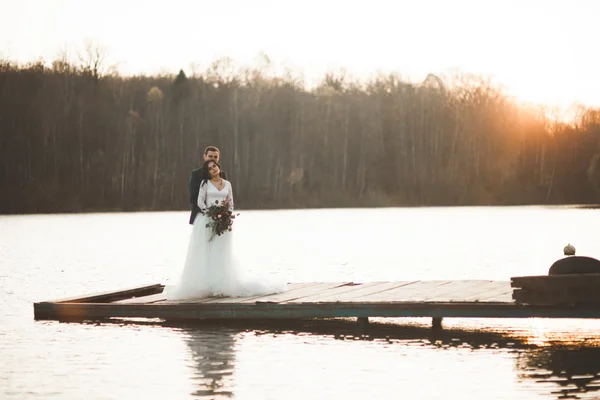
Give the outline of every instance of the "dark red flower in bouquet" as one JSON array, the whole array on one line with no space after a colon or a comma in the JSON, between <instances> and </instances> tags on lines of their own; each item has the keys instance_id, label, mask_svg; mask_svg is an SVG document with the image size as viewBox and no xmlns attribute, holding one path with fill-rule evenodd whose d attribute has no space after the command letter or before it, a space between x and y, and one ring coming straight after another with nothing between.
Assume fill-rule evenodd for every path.
<instances>
[{"instance_id":1,"label":"dark red flower in bouquet","mask_svg":"<svg viewBox=\"0 0 600 400\"><path fill-rule=\"evenodd\" d=\"M219 236L227 232L231 232L232 230L233 221L238 214L234 214L229 208L229 201L224 201L220 203L217 201L207 209L206 214L211 220L206 225L207 228L212 228L212 234L210 240L211 242L215 235Z\"/></svg>"}]
</instances>

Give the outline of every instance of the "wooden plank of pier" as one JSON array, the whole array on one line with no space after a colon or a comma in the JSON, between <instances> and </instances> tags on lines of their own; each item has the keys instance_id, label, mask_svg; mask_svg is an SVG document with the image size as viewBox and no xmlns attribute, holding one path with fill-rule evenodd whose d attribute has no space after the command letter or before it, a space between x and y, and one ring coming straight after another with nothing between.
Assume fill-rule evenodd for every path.
<instances>
[{"instance_id":1,"label":"wooden plank of pier","mask_svg":"<svg viewBox=\"0 0 600 400\"><path fill-rule=\"evenodd\" d=\"M594 273L590 274L572 274L531 276L515 277L511 278L511 286L514 288L512 297L518 304L555 305L561 304L575 306L585 304L600 304L600 274Z\"/></svg>"},{"instance_id":2,"label":"wooden plank of pier","mask_svg":"<svg viewBox=\"0 0 600 400\"><path fill-rule=\"evenodd\" d=\"M153 284L139 287L140 286L125 289L100 292L86 295L59 299L51 301L54 303L110 303L132 298L141 298L163 292L164 285L160 284Z\"/></svg>"},{"instance_id":3,"label":"wooden plank of pier","mask_svg":"<svg viewBox=\"0 0 600 400\"><path fill-rule=\"evenodd\" d=\"M410 281L357 283L353 282L315 282L291 283L285 292L271 295L233 298L213 297L182 301L167 301L162 292L164 285L152 285L100 294L82 296L64 300L34 303L35 319L74 320L109 318L113 317L134 318L160 318L168 320L239 319L284 319L352 317L362 318L375 317L430 317L438 319L446 317L513 318L543 317L552 318L600 318L600 305L590 305L578 307L517 304L512 298L513 289L509 281L471 280L439 281Z\"/></svg>"}]
</instances>

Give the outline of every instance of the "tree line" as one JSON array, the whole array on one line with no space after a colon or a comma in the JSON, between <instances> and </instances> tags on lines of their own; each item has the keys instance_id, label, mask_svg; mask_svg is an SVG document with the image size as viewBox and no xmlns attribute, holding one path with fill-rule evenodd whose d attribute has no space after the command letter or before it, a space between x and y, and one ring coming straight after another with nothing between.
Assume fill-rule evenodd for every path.
<instances>
[{"instance_id":1,"label":"tree line","mask_svg":"<svg viewBox=\"0 0 600 400\"><path fill-rule=\"evenodd\" d=\"M204 146L215 145L221 149L221 164L232 182L238 208L281 208L440 205L483 205L597 203L600 199L600 109L581 108L574 122L560 122L539 109L522 106L482 79L462 75L450 86L433 74L420 83L404 81L395 74L381 75L359 83L340 73L327 73L319 84L310 89L292 76L272 76L259 67L234 68L225 60L216 61L207 71L188 75L126 76L101 70L102 56L92 54L87 63L75 63L60 57L49 66L41 62L20 65L0 59L0 213L39 213L105 211L180 210L189 209L187 187L190 170L201 165Z\"/></svg>"}]
</instances>

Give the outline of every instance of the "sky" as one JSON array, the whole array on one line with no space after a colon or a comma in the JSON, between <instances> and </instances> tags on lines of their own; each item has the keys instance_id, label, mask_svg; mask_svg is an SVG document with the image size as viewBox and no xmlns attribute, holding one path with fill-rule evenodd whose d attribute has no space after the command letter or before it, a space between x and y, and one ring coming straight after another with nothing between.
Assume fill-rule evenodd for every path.
<instances>
[{"instance_id":1,"label":"sky","mask_svg":"<svg viewBox=\"0 0 600 400\"><path fill-rule=\"evenodd\" d=\"M345 0L194 0L109 0L101 1L73 0L0 0L0 56L20 63L42 58L50 62L62 50L68 50L73 57L86 41L93 41L105 49L108 63L115 64L123 74L191 71L191 64L203 70L218 58L229 57L242 66L255 64L261 53L267 54L275 66L301 71L308 83L321 78L326 71L345 68L351 76L366 78L378 72L396 72L413 80L423 80L428 73L444 76L457 72L474 73L506 87L506 92L523 101L563 107L576 103L600 107L600 54L597 50L599 34L600 1L596 0Z\"/></svg>"}]
</instances>

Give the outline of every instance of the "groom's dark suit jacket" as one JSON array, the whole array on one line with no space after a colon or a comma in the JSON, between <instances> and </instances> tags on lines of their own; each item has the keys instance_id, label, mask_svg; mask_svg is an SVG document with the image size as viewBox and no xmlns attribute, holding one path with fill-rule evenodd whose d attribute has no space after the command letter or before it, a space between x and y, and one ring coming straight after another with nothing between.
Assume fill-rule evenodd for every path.
<instances>
[{"instance_id":1,"label":"groom's dark suit jacket","mask_svg":"<svg viewBox=\"0 0 600 400\"><path fill-rule=\"evenodd\" d=\"M193 224L196 217L200 210L197 204L199 192L200 185L203 179L208 179L208 177L205 177L202 171L202 168L199 168L192 171L190 177L189 182L189 186L190 202L192 206L191 215L190 214L189 224ZM224 179L227 179L226 173L222 170L220 176Z\"/></svg>"}]
</instances>

